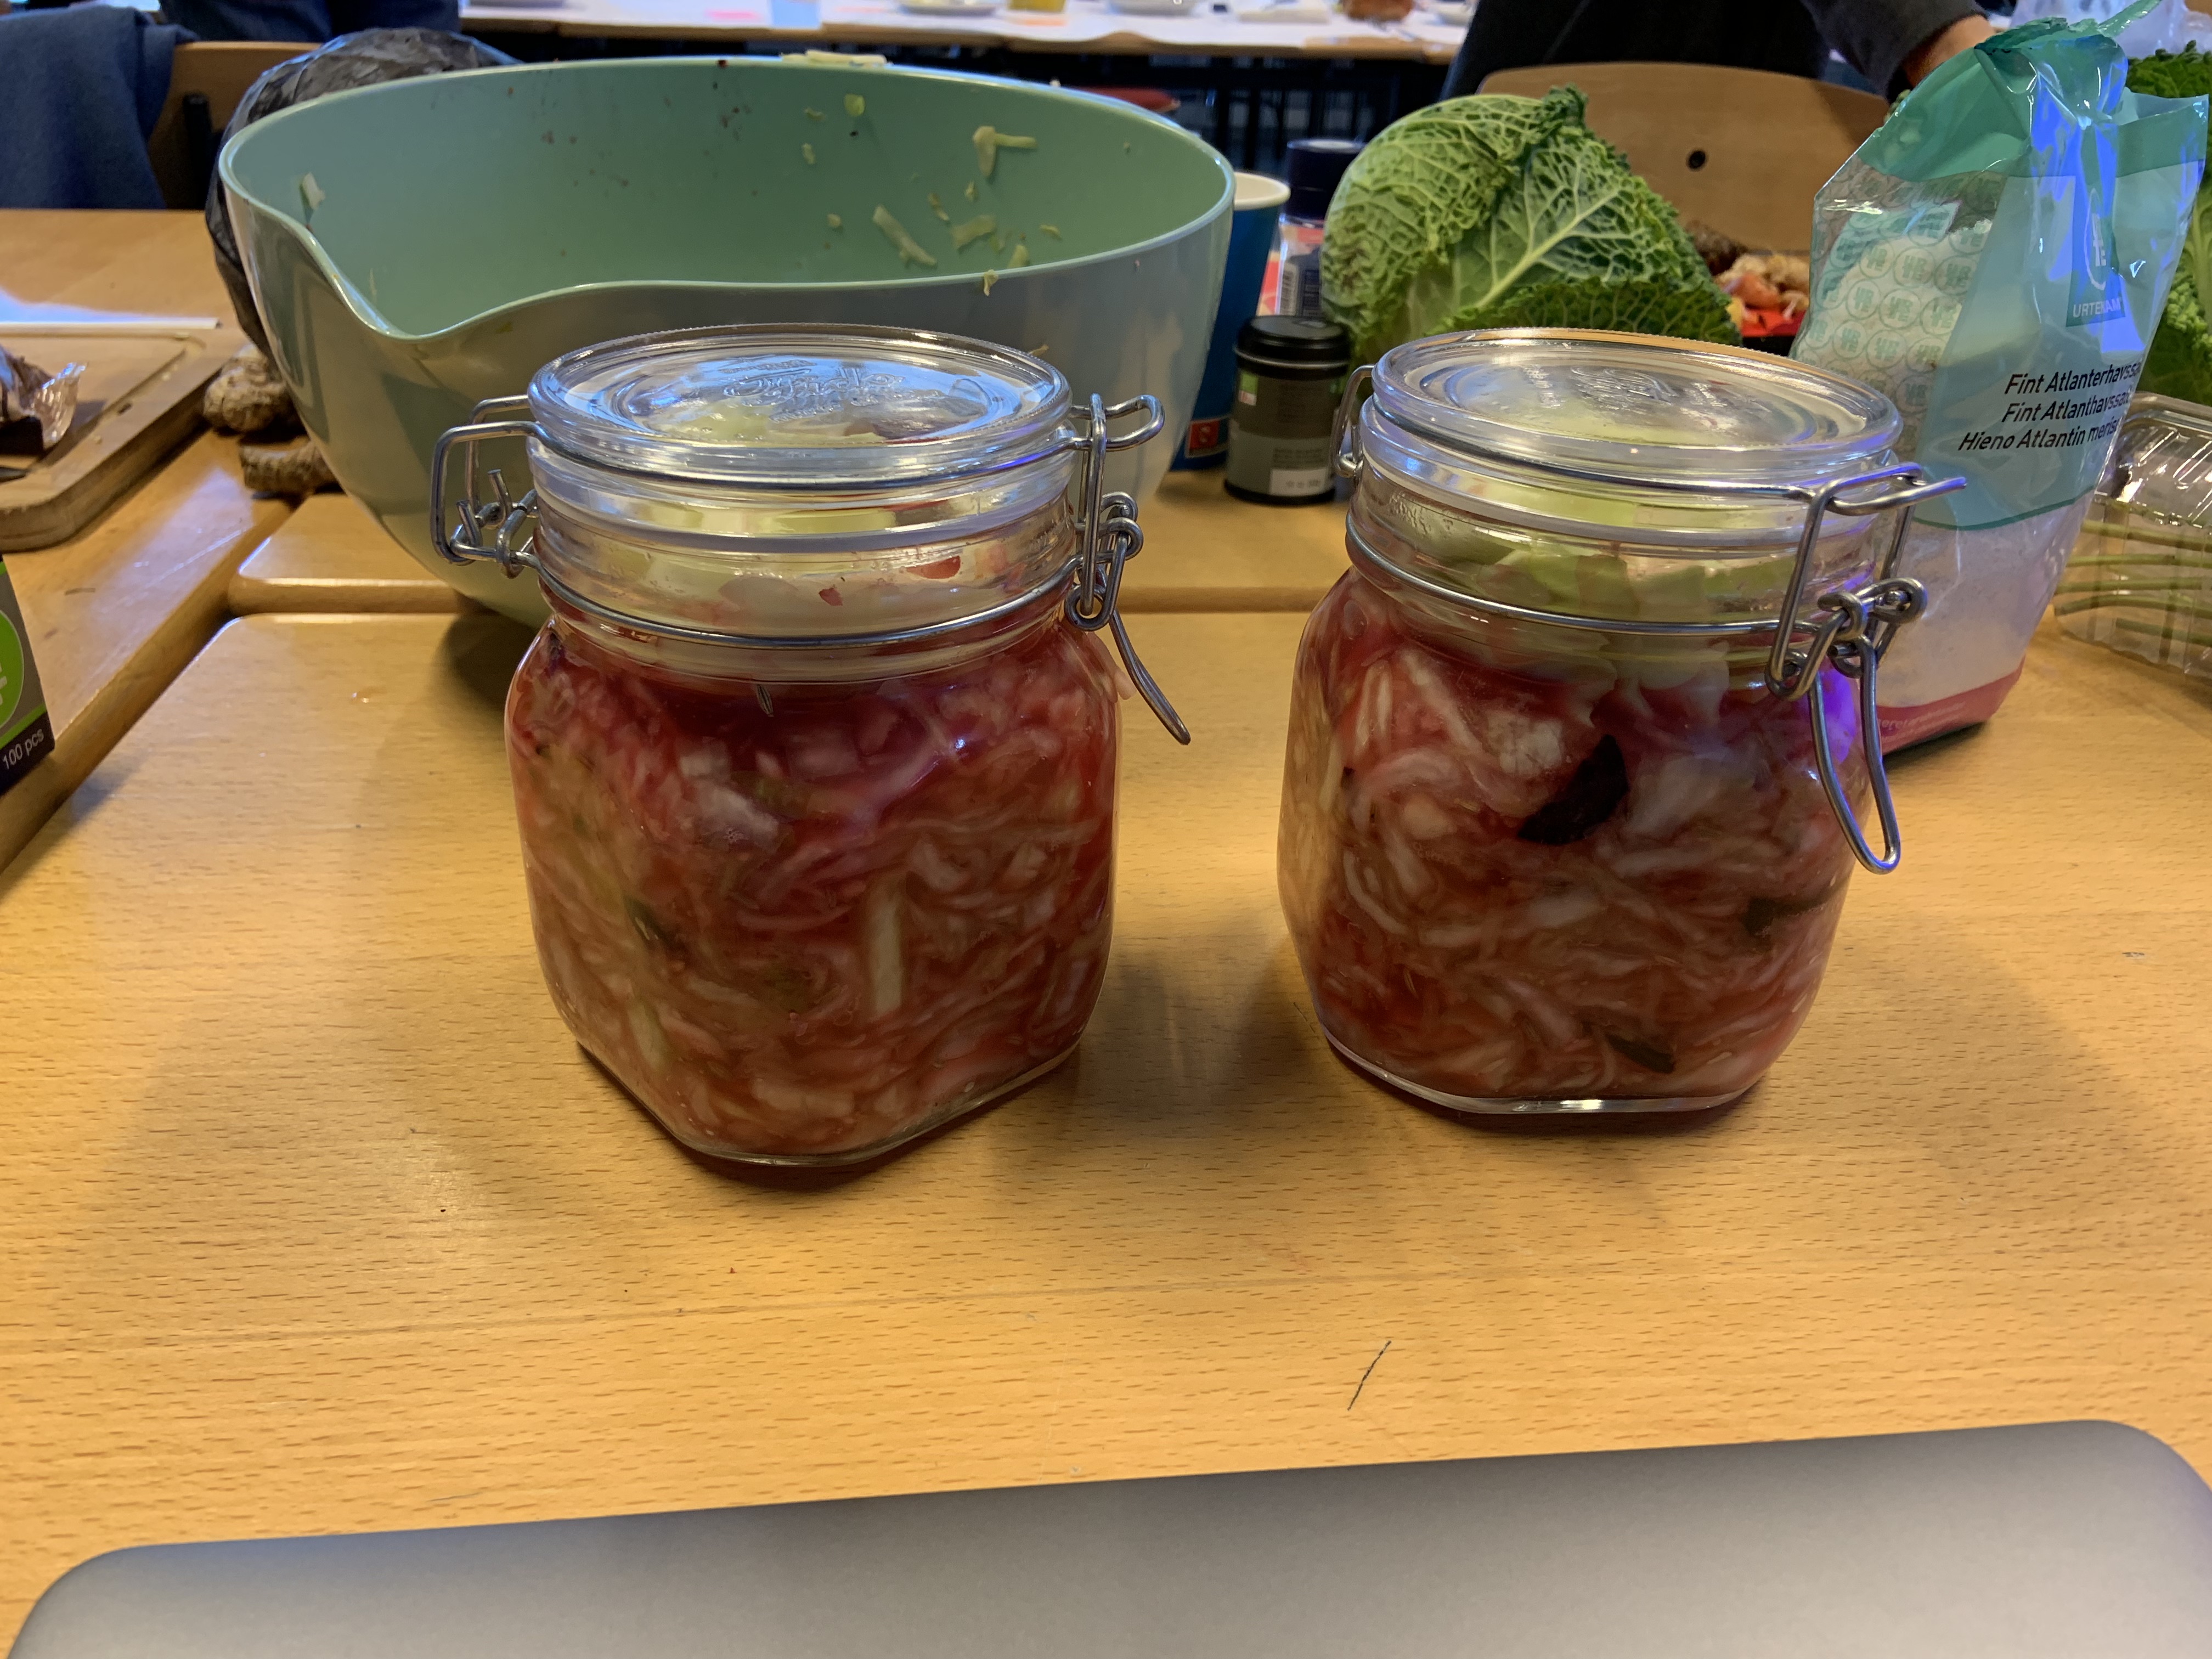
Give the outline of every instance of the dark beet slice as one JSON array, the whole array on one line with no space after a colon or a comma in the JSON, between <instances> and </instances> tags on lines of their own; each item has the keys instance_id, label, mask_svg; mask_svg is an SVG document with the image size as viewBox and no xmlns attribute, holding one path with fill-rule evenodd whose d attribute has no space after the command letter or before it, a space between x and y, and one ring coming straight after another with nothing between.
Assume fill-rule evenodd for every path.
<instances>
[{"instance_id":1,"label":"dark beet slice","mask_svg":"<svg viewBox=\"0 0 2212 1659\"><path fill-rule=\"evenodd\" d=\"M624 910L633 927L641 940L654 950L680 960L686 959L686 954L680 939L663 924L648 906L635 897L624 897Z\"/></svg>"},{"instance_id":2,"label":"dark beet slice","mask_svg":"<svg viewBox=\"0 0 2212 1659\"><path fill-rule=\"evenodd\" d=\"M1773 927L1781 921L1816 910L1829 902L1838 890L1834 884L1812 896L1790 898L1755 896L1749 901L1741 916L1741 924L1747 933L1754 939L1764 939Z\"/></svg>"},{"instance_id":3,"label":"dark beet slice","mask_svg":"<svg viewBox=\"0 0 2212 1659\"><path fill-rule=\"evenodd\" d=\"M1672 1073L1675 1066L1675 1057L1669 1049L1657 1043L1637 1040L1607 1029L1601 1033L1608 1045L1630 1061L1649 1071L1663 1075Z\"/></svg>"},{"instance_id":4,"label":"dark beet slice","mask_svg":"<svg viewBox=\"0 0 2212 1659\"><path fill-rule=\"evenodd\" d=\"M1521 824L1516 835L1521 841L1550 846L1569 845L1590 835L1612 816L1628 793L1628 777L1622 750L1614 737L1606 735L1559 792Z\"/></svg>"}]
</instances>

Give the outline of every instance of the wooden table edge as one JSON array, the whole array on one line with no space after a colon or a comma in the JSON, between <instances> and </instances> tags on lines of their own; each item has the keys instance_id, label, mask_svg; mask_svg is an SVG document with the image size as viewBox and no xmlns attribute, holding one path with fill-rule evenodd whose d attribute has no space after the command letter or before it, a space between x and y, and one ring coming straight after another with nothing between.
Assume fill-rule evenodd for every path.
<instances>
[{"instance_id":1,"label":"wooden table edge","mask_svg":"<svg viewBox=\"0 0 2212 1659\"><path fill-rule=\"evenodd\" d=\"M176 610L174 625L150 635L131 654L121 670L102 684L64 731L58 733L53 751L0 798L0 871L3 872L202 649L231 618L228 600L228 585L239 564L272 532L257 524L240 534Z\"/></svg>"},{"instance_id":2,"label":"wooden table edge","mask_svg":"<svg viewBox=\"0 0 2212 1659\"><path fill-rule=\"evenodd\" d=\"M278 614L453 615L478 608L457 591L441 585L402 578L292 577L273 581L238 573L229 577L225 597L233 617Z\"/></svg>"}]
</instances>

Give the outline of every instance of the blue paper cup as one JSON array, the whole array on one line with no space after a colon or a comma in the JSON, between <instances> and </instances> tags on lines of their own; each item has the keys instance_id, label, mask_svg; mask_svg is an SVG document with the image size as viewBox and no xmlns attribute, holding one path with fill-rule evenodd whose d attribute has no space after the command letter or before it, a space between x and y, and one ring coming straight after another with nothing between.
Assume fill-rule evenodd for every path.
<instances>
[{"instance_id":1,"label":"blue paper cup","mask_svg":"<svg viewBox=\"0 0 2212 1659\"><path fill-rule=\"evenodd\" d=\"M1226 456L1228 421L1236 386L1235 339L1240 326L1257 313L1262 281L1282 205L1287 200L1287 185L1263 175L1238 171L1235 176L1235 201L1231 237L1222 292L1215 314L1205 369L1191 421L1173 462L1174 468L1188 470L1220 465Z\"/></svg>"}]
</instances>

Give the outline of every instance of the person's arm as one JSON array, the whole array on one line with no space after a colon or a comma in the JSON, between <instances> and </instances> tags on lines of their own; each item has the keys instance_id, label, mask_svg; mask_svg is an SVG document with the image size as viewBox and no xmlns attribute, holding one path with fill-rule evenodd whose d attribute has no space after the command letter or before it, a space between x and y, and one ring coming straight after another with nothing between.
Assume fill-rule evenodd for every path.
<instances>
[{"instance_id":1,"label":"person's arm","mask_svg":"<svg viewBox=\"0 0 2212 1659\"><path fill-rule=\"evenodd\" d=\"M1985 15L1978 12L1954 22L1920 46L1905 59L1899 70L1907 87L1916 86L1941 64L1991 37L1996 32Z\"/></svg>"},{"instance_id":2,"label":"person's arm","mask_svg":"<svg viewBox=\"0 0 2212 1659\"><path fill-rule=\"evenodd\" d=\"M1941 64L1995 33L1984 13L1969 0L1803 0L1824 38L1878 89L1891 96L1917 82Z\"/></svg>"}]
</instances>

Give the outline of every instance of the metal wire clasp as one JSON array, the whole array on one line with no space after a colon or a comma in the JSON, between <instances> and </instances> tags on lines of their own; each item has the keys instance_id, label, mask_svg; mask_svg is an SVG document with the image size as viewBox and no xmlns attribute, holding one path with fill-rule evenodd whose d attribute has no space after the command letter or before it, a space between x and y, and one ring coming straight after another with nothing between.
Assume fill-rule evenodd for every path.
<instances>
[{"instance_id":1,"label":"metal wire clasp","mask_svg":"<svg viewBox=\"0 0 2212 1659\"><path fill-rule=\"evenodd\" d=\"M432 455L429 506L434 544L440 556L456 565L489 560L512 577L527 568L568 603L616 623L702 642L823 647L906 642L975 624L974 615L879 635L830 636L806 641L763 640L623 617L559 582L534 555L535 490L514 497L498 469L485 471L492 499L483 501L477 467L477 446L494 439L531 436L535 431L526 396L480 402L469 423L449 429L438 439ZM1124 567L1142 550L1144 539L1133 496L1103 490L1105 454L1142 445L1165 429L1164 414L1158 399L1146 394L1110 406L1093 394L1087 413L1075 416L1076 431L1064 435L1048 454L1079 451L1078 494L1079 548L1071 568L1053 579L1072 580L1064 605L1067 622L1086 633L1109 629L1119 654L1141 696L1178 743L1190 742L1188 730L1138 656L1119 612L1118 596ZM457 501L448 493L447 478L456 446L466 461L465 485ZM1136 428L1112 436L1109 422L1137 414L1145 417ZM1012 603L1023 605L1040 595L1034 591Z\"/></svg>"},{"instance_id":2,"label":"metal wire clasp","mask_svg":"<svg viewBox=\"0 0 2212 1659\"><path fill-rule=\"evenodd\" d=\"M1064 605L1066 620L1086 633L1109 629L1117 651L1139 694L1172 737L1183 745L1191 742L1188 727L1140 660L1127 634L1117 605L1124 565L1143 550L1144 538L1133 497L1125 493L1103 493L1103 463L1107 453L1140 445L1162 432L1166 422L1159 403L1148 394L1109 407L1095 393L1089 398L1088 428L1080 441L1085 453L1079 478L1080 548L1073 586ZM1141 411L1147 416L1143 426L1118 438L1109 436L1108 422Z\"/></svg>"},{"instance_id":3,"label":"metal wire clasp","mask_svg":"<svg viewBox=\"0 0 2212 1659\"><path fill-rule=\"evenodd\" d=\"M1929 601L1920 582L1893 574L1916 506L1964 486L1963 477L1929 481L1918 466L1907 464L1812 490L1767 665L1767 685L1771 695L1790 702L1809 697L1816 768L1825 793L1856 860L1871 872L1889 873L1901 859L1901 837L1881 749L1877 684L1879 665L1898 629L1924 613ZM1816 600L1812 618L1799 617L1825 516L1866 516L1893 512L1893 525L1874 581L1860 589L1826 592ZM1855 682L1863 761L1884 842L1881 854L1875 853L1844 789L1832 748L1820 670L1826 664Z\"/></svg>"},{"instance_id":4,"label":"metal wire clasp","mask_svg":"<svg viewBox=\"0 0 2212 1659\"><path fill-rule=\"evenodd\" d=\"M1767 693L1785 702L1810 698L1817 769L1826 794L1856 857L1869 870L1886 874L1899 863L1900 841L1880 744L1876 679L1879 663L1898 629L1925 611L1928 601L1920 583L1893 574L1915 505L1963 487L1960 477L1929 481L1916 465L1898 465L1819 487L1629 477L1552 463L1526 463L1539 471L1581 480L1638 488L1802 501L1808 509L1779 616L1682 620L1594 617L1528 607L1477 595L1394 563L1362 535L1357 514L1346 523L1347 539L1353 558L1446 604L1523 623L1636 637L1736 638L1774 629L1765 679ZM1820 594L1809 615L1802 615L1825 515L1864 516L1886 512L1897 514L1873 581L1864 586ZM1828 732L1820 671L1825 664L1856 683L1867 770L1884 837L1883 853L1874 853L1844 791Z\"/></svg>"},{"instance_id":5,"label":"metal wire clasp","mask_svg":"<svg viewBox=\"0 0 2212 1659\"><path fill-rule=\"evenodd\" d=\"M1856 682L1860 742L1884 842L1881 854L1875 854L1842 787L1827 723L1825 690L1817 671L1808 674L1807 685L1817 770L1824 792L1857 860L1872 872L1887 873L1899 866L1902 842L1882 752L1878 707L1877 673L1879 664L1897 628L1925 612L1926 590L1915 580L1893 577L1856 591L1824 594L1818 605L1826 613L1815 631L1822 644L1812 660L1825 660L1842 675Z\"/></svg>"},{"instance_id":6,"label":"metal wire clasp","mask_svg":"<svg viewBox=\"0 0 2212 1659\"><path fill-rule=\"evenodd\" d=\"M1514 465L1581 483L1745 501L1785 500L1802 503L1805 514L1766 665L1766 689L1784 702L1811 698L1817 768L1824 791L1857 860L1870 871L1887 873L1898 866L1902 845L1881 750L1876 685L1879 662L1898 629L1926 611L1926 594L1918 583L1893 574L1915 507L1965 485L1962 477L1930 480L1919 465L1907 463L1816 485L1729 478L1633 475L1517 454L1506 457ZM1356 516L1346 527L1355 553L1382 566L1400 580L1449 601L1528 622L1642 635L1741 635L1770 625L1758 618L1688 622L1595 618L1531 610L1448 589L1393 564L1362 541ZM1882 854L1875 854L1842 787L1826 722L1820 671L1825 664L1856 683L1865 763L1885 841ZM1828 516L1865 517L1885 513L1895 515L1873 582L1858 589L1822 593L1809 615L1803 614L1825 520ZM1349 374L1337 414L1334 465L1340 476L1357 479L1366 468L1358 422L1361 401L1374 386L1373 364ZM1459 441L1416 426L1413 430L1435 443Z\"/></svg>"},{"instance_id":7,"label":"metal wire clasp","mask_svg":"<svg viewBox=\"0 0 2212 1659\"><path fill-rule=\"evenodd\" d=\"M1376 365L1370 363L1355 368L1346 378L1334 422L1333 467L1337 475L1346 479L1357 479L1365 466L1359 438L1358 415L1363 398L1372 390Z\"/></svg>"},{"instance_id":8,"label":"metal wire clasp","mask_svg":"<svg viewBox=\"0 0 2212 1659\"><path fill-rule=\"evenodd\" d=\"M510 578L538 567L532 555L536 501L534 488L514 498L499 469L489 469L485 475L493 489L490 503L479 501L477 445L497 437L527 437L534 431L526 396L488 399L477 404L469 424L449 428L435 441L430 466L430 515L434 547L441 556L457 566L485 560L497 563ZM465 484L460 500L453 504L454 521L448 529L446 484L449 454L455 444L461 446L466 465Z\"/></svg>"}]
</instances>

